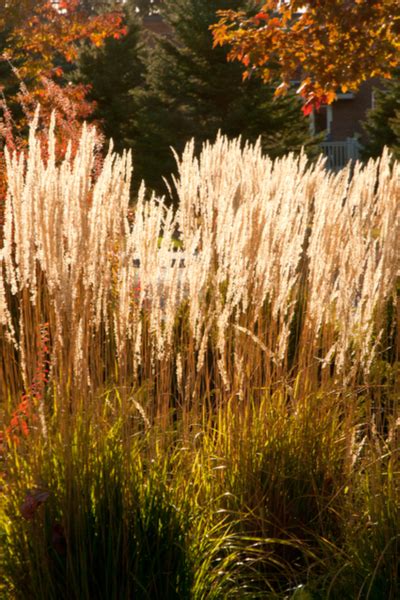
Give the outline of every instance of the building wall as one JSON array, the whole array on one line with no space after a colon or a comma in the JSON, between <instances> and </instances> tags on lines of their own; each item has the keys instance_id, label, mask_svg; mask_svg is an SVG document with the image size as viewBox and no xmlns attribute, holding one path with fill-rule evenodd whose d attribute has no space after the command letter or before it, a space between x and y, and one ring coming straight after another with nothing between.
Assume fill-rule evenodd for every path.
<instances>
[{"instance_id":1,"label":"building wall","mask_svg":"<svg viewBox=\"0 0 400 600\"><path fill-rule=\"evenodd\" d=\"M151 41L151 36L171 36L172 32L171 28L162 18L159 14L155 13L144 17L143 20L143 24L144 28L148 31L149 37L149 41Z\"/></svg>"},{"instance_id":2,"label":"building wall","mask_svg":"<svg viewBox=\"0 0 400 600\"><path fill-rule=\"evenodd\" d=\"M334 102L332 106L331 141L344 141L349 137L353 137L358 134L362 143L364 139L364 134L361 123L365 119L367 112L372 106L372 94L373 88L379 85L379 79L372 79L362 84L358 93L354 94L354 98L350 99L339 99Z\"/></svg>"}]
</instances>

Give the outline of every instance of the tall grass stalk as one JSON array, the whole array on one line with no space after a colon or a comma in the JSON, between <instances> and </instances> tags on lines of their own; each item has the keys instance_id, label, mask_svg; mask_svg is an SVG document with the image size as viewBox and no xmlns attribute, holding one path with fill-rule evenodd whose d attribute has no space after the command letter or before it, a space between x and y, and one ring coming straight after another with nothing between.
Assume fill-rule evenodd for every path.
<instances>
[{"instance_id":1,"label":"tall grass stalk","mask_svg":"<svg viewBox=\"0 0 400 600\"><path fill-rule=\"evenodd\" d=\"M220 136L196 157L191 142L178 160L177 210L141 189L129 219L131 154L116 155L110 147L100 173L94 170L97 137L85 126L76 156L56 161L54 119L45 153L37 138L37 118L32 124L27 155L6 153L8 187L3 245L0 251L0 396L4 416L1 533L8 545L4 560L5 585L16 598L148 598L299 597L397 598L399 509L398 428L400 277L400 164L387 156L334 174L326 171L323 159L310 166L305 156L290 155L272 162L259 148Z\"/></svg>"}]
</instances>

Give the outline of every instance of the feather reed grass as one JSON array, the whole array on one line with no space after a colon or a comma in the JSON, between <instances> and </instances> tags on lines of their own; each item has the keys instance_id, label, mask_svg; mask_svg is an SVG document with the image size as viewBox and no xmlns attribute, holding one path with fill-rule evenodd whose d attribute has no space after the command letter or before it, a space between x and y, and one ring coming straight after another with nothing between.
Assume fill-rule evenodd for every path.
<instances>
[{"instance_id":1,"label":"feather reed grass","mask_svg":"<svg viewBox=\"0 0 400 600\"><path fill-rule=\"evenodd\" d=\"M1 533L8 546L3 561L4 583L12 598L277 598L398 598L398 533L400 508L398 450L400 368L400 165L384 153L380 159L333 174L326 171L323 159L311 165L302 154L271 161L259 148L220 136L195 156L193 141L177 159L176 210L141 188L129 219L131 154L115 155L111 146L99 173L94 171L96 140L94 131L84 126L78 153L56 162L53 119L45 159L36 134L38 115L32 124L27 155L6 153L8 187L3 242L0 252L0 299L1 403L4 416Z\"/></svg>"}]
</instances>

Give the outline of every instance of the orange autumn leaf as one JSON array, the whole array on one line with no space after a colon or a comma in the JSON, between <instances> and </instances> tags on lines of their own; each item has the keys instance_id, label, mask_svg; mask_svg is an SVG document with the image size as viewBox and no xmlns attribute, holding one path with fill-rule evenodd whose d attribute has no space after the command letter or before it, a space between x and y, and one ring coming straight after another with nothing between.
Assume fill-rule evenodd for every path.
<instances>
[{"instance_id":1,"label":"orange autumn leaf","mask_svg":"<svg viewBox=\"0 0 400 600\"><path fill-rule=\"evenodd\" d=\"M55 57L62 55L69 63L77 58L77 45L82 41L87 40L99 47L107 37L122 36L126 33L121 13L113 11L95 16L88 14L81 0L63 0L57 4L49 0L37 0L33 2L22 3L20 10L16 11L14 2L10 1L8 11L3 8L4 18L8 23L12 23L11 32L8 46L10 54L9 59L14 62L23 61L22 75L30 79L39 75L48 75L59 65L54 65Z\"/></svg>"},{"instance_id":2,"label":"orange autumn leaf","mask_svg":"<svg viewBox=\"0 0 400 600\"><path fill-rule=\"evenodd\" d=\"M29 434L29 429L28 425L26 421L21 419L20 421L20 425L21 431L24 437L27 437Z\"/></svg>"},{"instance_id":3,"label":"orange autumn leaf","mask_svg":"<svg viewBox=\"0 0 400 600\"><path fill-rule=\"evenodd\" d=\"M267 82L272 80L276 72L266 68L271 61L278 65L282 82L297 80L301 77L311 83L301 88L300 94L304 99L306 112L321 103L330 103L335 99L338 87L345 91L358 89L362 82L373 77L390 77L390 70L400 65L400 2L396 0L376 0L372 3L361 0L328 0L320 1L287 0L283 3L278 0L267 0L255 16L247 15L242 11L227 10L218 12L219 21L211 27L214 45L229 45L228 59L241 61L249 73L249 68ZM286 88L279 85L276 96L284 93Z\"/></svg>"}]
</instances>

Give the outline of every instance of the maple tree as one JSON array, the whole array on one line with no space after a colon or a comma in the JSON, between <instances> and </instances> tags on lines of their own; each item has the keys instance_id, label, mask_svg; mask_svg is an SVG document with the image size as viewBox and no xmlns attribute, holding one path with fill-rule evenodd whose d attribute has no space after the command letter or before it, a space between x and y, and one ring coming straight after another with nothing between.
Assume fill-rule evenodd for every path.
<instances>
[{"instance_id":1,"label":"maple tree","mask_svg":"<svg viewBox=\"0 0 400 600\"><path fill-rule=\"evenodd\" d=\"M250 12L230 10L218 11L219 21L211 27L215 46L227 44L230 48L228 59L241 61L245 67L244 79L255 73L265 81L272 81L279 74L281 82L275 91L276 95L284 94L291 85L291 81L302 79L297 91L304 99L304 110L306 114L322 103L330 103L335 99L338 89L356 91L362 82L373 77L390 78L393 67L400 65L400 2L395 0L287 0L269 0L265 2L253 2Z\"/></svg>"},{"instance_id":2,"label":"maple tree","mask_svg":"<svg viewBox=\"0 0 400 600\"><path fill-rule=\"evenodd\" d=\"M2 90L13 113L14 127L19 135L33 115L37 102L43 106L42 115L47 122L54 108L60 115L59 122L68 113L69 122L76 121L81 122L89 116L94 107L86 99L87 86L74 84L65 77L65 71L72 68L67 66L78 58L80 44L84 42L100 47L108 37L120 38L126 34L126 29L121 11L110 9L118 7L119 3L103 3L107 12L97 14L89 6L87 0L11 0L0 4L0 23L6 27L1 36L1 68ZM3 102L3 124L11 123L6 115Z\"/></svg>"},{"instance_id":3,"label":"maple tree","mask_svg":"<svg viewBox=\"0 0 400 600\"><path fill-rule=\"evenodd\" d=\"M91 14L85 7L85 3L80 0L40 0L33 3L27 0L23 5L24 11L20 6L17 11L13 2L8 6L9 16L4 14L0 17L0 21L6 18L7 27L10 31L6 46L3 50L3 56L13 61L24 60L19 72L23 78L34 78L38 76L61 76L63 71L61 64L62 60L70 63L78 57L78 43L87 40L97 46L101 45L107 37L113 36L118 38L126 33L125 29L122 25L122 15L120 11L109 11L103 14Z\"/></svg>"}]
</instances>

